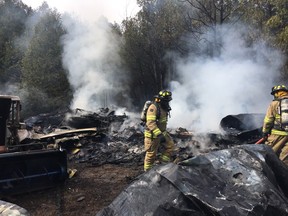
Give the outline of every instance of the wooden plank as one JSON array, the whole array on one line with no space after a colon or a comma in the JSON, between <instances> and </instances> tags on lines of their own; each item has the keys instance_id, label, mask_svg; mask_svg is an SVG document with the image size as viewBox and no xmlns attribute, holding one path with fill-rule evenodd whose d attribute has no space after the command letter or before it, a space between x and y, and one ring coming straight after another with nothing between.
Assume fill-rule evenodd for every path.
<instances>
[{"instance_id":1,"label":"wooden plank","mask_svg":"<svg viewBox=\"0 0 288 216\"><path fill-rule=\"evenodd\" d=\"M57 137L69 134L80 133L97 132L97 128L82 128L84 129L79 129L67 130L55 131L51 133L44 135L38 138L40 139L44 139L53 137Z\"/></svg>"}]
</instances>

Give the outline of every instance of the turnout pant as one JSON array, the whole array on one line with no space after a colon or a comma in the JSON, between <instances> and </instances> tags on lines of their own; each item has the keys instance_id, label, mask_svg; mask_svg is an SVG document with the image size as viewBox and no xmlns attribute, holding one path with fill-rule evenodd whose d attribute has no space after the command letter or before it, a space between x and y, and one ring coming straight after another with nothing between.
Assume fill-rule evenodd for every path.
<instances>
[{"instance_id":1,"label":"turnout pant","mask_svg":"<svg viewBox=\"0 0 288 216\"><path fill-rule=\"evenodd\" d=\"M273 151L278 155L279 159L285 163L288 167L288 136L284 136L280 135L271 134L268 138L266 142L264 143L272 147Z\"/></svg>"},{"instance_id":2,"label":"turnout pant","mask_svg":"<svg viewBox=\"0 0 288 216\"><path fill-rule=\"evenodd\" d=\"M159 158L161 162L170 162L175 148L175 145L173 140L169 134L168 133L165 137L166 141L164 143L160 143L160 142L159 138L152 139L147 137L144 138L145 152L144 166L144 170L146 171L152 168L155 162L157 155L159 149L163 150L161 153L160 158Z\"/></svg>"}]
</instances>

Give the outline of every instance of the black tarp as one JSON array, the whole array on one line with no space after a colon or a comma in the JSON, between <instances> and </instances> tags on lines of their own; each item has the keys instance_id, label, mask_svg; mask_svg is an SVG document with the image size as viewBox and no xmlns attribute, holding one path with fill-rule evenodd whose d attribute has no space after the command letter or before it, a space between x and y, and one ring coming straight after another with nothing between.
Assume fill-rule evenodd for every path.
<instances>
[{"instance_id":1,"label":"black tarp","mask_svg":"<svg viewBox=\"0 0 288 216\"><path fill-rule=\"evenodd\" d=\"M229 140L232 145L232 142L238 144L249 143L253 143L257 142L261 137L262 139L262 127L265 115L266 114L254 113L245 113L241 114L233 115L228 115L221 119L220 124L220 128L226 133L227 137L224 138L228 140Z\"/></svg>"},{"instance_id":2,"label":"black tarp","mask_svg":"<svg viewBox=\"0 0 288 216\"><path fill-rule=\"evenodd\" d=\"M151 215L158 216L210 215L241 216L269 216L273 215L281 216L288 215L288 201L287 197L288 191L286 184L288 177L288 169L277 157L269 146L265 145L252 145L249 144L212 152L194 157L184 161L179 164L170 163L166 165L160 165L141 175L131 184L108 206L97 213L97 216L123 216L127 215L136 216Z\"/></svg>"},{"instance_id":3,"label":"black tarp","mask_svg":"<svg viewBox=\"0 0 288 216\"><path fill-rule=\"evenodd\" d=\"M225 130L226 131L230 132L234 131L238 132L242 132L244 131L258 129L256 128L262 127L265 114L251 113L245 113L241 114L233 115L228 115L221 119L220 124L221 128Z\"/></svg>"}]
</instances>

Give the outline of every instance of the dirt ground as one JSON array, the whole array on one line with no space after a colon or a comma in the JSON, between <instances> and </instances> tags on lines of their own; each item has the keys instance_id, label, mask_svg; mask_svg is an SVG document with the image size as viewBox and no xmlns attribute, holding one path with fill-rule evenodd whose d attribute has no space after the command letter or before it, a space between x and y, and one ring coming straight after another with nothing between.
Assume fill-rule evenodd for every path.
<instances>
[{"instance_id":1,"label":"dirt ground","mask_svg":"<svg viewBox=\"0 0 288 216\"><path fill-rule=\"evenodd\" d=\"M139 175L143 172L143 168L142 164L134 165L123 165L105 164L101 166L92 166L86 163L82 163L68 162L68 168L77 170L74 176L66 181L63 185L56 188L47 189L42 191L28 193L7 198L6 201L16 204L25 209L33 216L87 216L94 215L103 208L109 205L123 190L127 186Z\"/></svg>"}]
</instances>

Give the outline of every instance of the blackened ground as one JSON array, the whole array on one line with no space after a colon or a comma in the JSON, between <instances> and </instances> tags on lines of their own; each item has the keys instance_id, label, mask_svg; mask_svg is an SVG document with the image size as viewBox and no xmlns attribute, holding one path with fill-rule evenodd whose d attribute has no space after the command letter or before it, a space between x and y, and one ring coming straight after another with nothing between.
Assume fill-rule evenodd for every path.
<instances>
[{"instance_id":1,"label":"blackened ground","mask_svg":"<svg viewBox=\"0 0 288 216\"><path fill-rule=\"evenodd\" d=\"M143 165L141 164L128 165L114 164L106 164L99 166L92 166L86 163L69 162L68 167L77 170L76 174L71 178L66 181L64 185L54 188L36 192L9 197L4 201L8 201L18 205L24 208L33 216L85 216L96 215L97 212L111 203L122 191L126 187L139 175L143 172Z\"/></svg>"}]
</instances>

